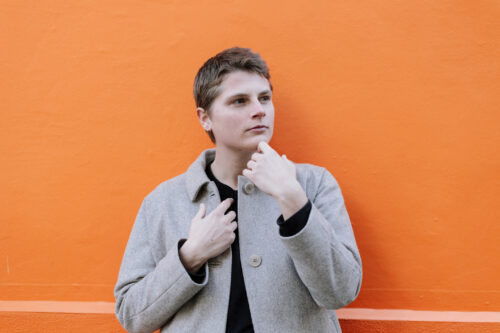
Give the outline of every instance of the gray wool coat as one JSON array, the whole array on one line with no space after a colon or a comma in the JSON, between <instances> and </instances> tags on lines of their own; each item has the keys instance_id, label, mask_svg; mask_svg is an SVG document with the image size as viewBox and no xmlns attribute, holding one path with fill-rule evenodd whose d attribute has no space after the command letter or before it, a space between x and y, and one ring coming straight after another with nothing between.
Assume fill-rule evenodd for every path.
<instances>
[{"instance_id":1,"label":"gray wool coat","mask_svg":"<svg viewBox=\"0 0 500 333\"><path fill-rule=\"evenodd\" d=\"M237 209L241 263L251 316L256 333L278 332L341 332L334 310L351 303L359 293L362 277L361 261L350 221L338 183L327 169L307 163L295 163L298 180L313 205L306 226L297 234L290 237L280 237L277 218L282 214L278 202L271 196L261 191L246 176L238 175L238 205ZM139 210L126 247L114 292L116 301L116 314L119 321L128 332L152 332L161 328L161 332L225 333L231 278L231 248L204 264L205 278L202 283L194 282L181 263L178 250L180 241L187 238L191 221L197 212L201 203L205 203L208 214L221 202L216 184L208 179L204 169L207 163L215 158L215 148L203 151L186 172L162 183L144 198Z\"/></svg>"}]
</instances>

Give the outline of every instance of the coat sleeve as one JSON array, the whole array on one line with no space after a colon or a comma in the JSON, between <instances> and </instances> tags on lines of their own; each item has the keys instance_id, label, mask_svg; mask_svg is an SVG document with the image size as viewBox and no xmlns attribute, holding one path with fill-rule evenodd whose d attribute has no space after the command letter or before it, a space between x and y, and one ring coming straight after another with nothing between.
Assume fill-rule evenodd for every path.
<instances>
[{"instance_id":1,"label":"coat sleeve","mask_svg":"<svg viewBox=\"0 0 500 333\"><path fill-rule=\"evenodd\" d=\"M323 172L315 196L312 200L312 206L306 225L295 235L288 237L280 236L292 260L300 278L309 291L312 297L318 305L331 309L338 309L352 302L359 294L362 278L362 269L361 260L350 221L338 183L327 169L323 168Z\"/></svg>"},{"instance_id":2,"label":"coat sleeve","mask_svg":"<svg viewBox=\"0 0 500 333\"><path fill-rule=\"evenodd\" d=\"M147 222L147 197L142 203L138 213L127 244L121 265L117 282L114 289L116 304L115 312L119 321L128 332L152 332L160 328L190 299L208 283L208 267L205 263L205 279L200 283L194 282L180 261L178 247L183 243L181 239L167 251L166 255L156 263L152 254L150 239Z\"/></svg>"}]
</instances>

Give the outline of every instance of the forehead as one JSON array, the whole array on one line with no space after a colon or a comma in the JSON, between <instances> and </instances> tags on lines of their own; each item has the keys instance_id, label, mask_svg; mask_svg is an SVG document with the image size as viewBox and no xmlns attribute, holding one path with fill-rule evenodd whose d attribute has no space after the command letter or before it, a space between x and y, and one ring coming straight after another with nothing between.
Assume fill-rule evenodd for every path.
<instances>
[{"instance_id":1,"label":"forehead","mask_svg":"<svg viewBox=\"0 0 500 333\"><path fill-rule=\"evenodd\" d=\"M262 76L257 73L251 72L247 72L238 70L230 73L225 76L222 82L219 87L220 97L230 95L236 92L246 94L259 93L266 90L270 90L269 82L266 78Z\"/></svg>"}]
</instances>

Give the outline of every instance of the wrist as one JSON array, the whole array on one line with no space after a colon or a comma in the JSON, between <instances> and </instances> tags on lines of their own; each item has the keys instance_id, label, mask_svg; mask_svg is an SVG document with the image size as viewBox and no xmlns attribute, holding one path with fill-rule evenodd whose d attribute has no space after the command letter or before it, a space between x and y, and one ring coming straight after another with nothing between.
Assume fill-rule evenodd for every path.
<instances>
[{"instance_id":1,"label":"wrist","mask_svg":"<svg viewBox=\"0 0 500 333\"><path fill-rule=\"evenodd\" d=\"M283 184L275 194L274 196L277 201L280 202L285 202L303 197L305 197L305 193L300 184L297 180L294 180L287 183Z\"/></svg>"},{"instance_id":2,"label":"wrist","mask_svg":"<svg viewBox=\"0 0 500 333\"><path fill-rule=\"evenodd\" d=\"M196 248L188 238L184 243L179 250L179 256L181 261L183 265L189 273L193 274L197 272L203 265L206 261Z\"/></svg>"},{"instance_id":3,"label":"wrist","mask_svg":"<svg viewBox=\"0 0 500 333\"><path fill-rule=\"evenodd\" d=\"M279 193L275 197L279 205L282 212L283 219L286 221L308 202L308 199L306 194L299 182L295 181L296 182L291 182L285 186L281 188Z\"/></svg>"}]
</instances>

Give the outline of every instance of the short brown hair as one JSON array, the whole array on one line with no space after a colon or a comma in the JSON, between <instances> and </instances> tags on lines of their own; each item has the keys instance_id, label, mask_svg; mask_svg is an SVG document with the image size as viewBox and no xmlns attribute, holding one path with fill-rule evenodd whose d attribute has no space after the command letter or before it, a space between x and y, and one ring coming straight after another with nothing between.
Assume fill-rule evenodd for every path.
<instances>
[{"instance_id":1,"label":"short brown hair","mask_svg":"<svg viewBox=\"0 0 500 333\"><path fill-rule=\"evenodd\" d=\"M194 83L193 92L196 106L202 108L210 115L210 108L214 100L220 93L218 89L226 74L239 70L256 73L266 78L269 82L271 91L273 89L270 80L270 76L268 67L264 60L259 55L248 48L232 47L221 52L206 61L198 71ZM212 131L206 131L213 143L215 143L215 138Z\"/></svg>"}]
</instances>

